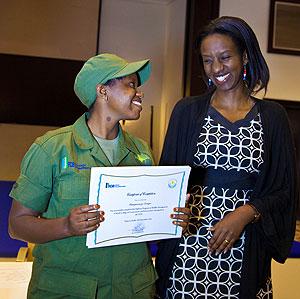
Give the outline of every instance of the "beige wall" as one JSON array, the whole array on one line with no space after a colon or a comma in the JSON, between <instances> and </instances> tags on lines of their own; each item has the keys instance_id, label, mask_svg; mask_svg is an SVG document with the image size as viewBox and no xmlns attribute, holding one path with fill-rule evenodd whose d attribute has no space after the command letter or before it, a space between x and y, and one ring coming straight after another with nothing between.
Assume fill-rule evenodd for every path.
<instances>
[{"instance_id":1,"label":"beige wall","mask_svg":"<svg viewBox=\"0 0 300 299\"><path fill-rule=\"evenodd\" d=\"M280 264L272 260L272 274L273 290L274 294L273 299L296 299L300 297L299 293L300 293L299 287L300 267L300 258L288 258L284 264Z\"/></svg>"},{"instance_id":2,"label":"beige wall","mask_svg":"<svg viewBox=\"0 0 300 299\"><path fill-rule=\"evenodd\" d=\"M100 52L114 52L130 60L139 59L147 57L151 59L153 66L152 78L142 87L145 94L142 116L140 120L133 122L126 122L126 129L149 142L150 128L150 106L154 105L154 153L157 161L159 157L170 113L175 103L182 95L183 56L186 0L102 0L102 10L100 38ZM234 15L242 17L252 26L258 37L263 52L270 67L271 79L267 96L272 98L300 100L300 88L298 87L300 79L300 56L283 55L267 53L269 0L220 0L220 15ZM26 150L36 137L49 129L45 127L0 124L0 143L0 179L14 179L18 176L20 160ZM73 4L79 5L84 0L75 0ZM91 6L95 5L94 0ZM75 33L72 38L76 37Z\"/></svg>"},{"instance_id":3,"label":"beige wall","mask_svg":"<svg viewBox=\"0 0 300 299\"><path fill-rule=\"evenodd\" d=\"M186 0L167 0L163 1L147 0L102 0L102 12L100 36L100 52L113 52L130 60L146 58L150 58L152 63L152 74L150 79L142 88L145 94L143 102L143 111L141 117L138 121L126 122L125 129L149 142L150 132L150 106L154 106L154 127L153 150L156 161L158 160L163 140L163 133L169 116L170 110L174 102L178 100L182 95L182 83L184 36L185 22Z\"/></svg>"},{"instance_id":4,"label":"beige wall","mask_svg":"<svg viewBox=\"0 0 300 299\"><path fill-rule=\"evenodd\" d=\"M7 1L1 1L0 18L0 53L47 57L56 58L62 58L78 60L82 60L88 58L96 53L98 18L98 8L99 0L90 0L86 1L80 0L45 0L41 1L31 0L11 0Z\"/></svg>"},{"instance_id":5,"label":"beige wall","mask_svg":"<svg viewBox=\"0 0 300 299\"><path fill-rule=\"evenodd\" d=\"M158 137L159 137L159 149L158 153L160 153L162 149L164 138L171 112L175 104L183 95L183 89L184 49L185 29L186 7L186 1L178 0L169 5L167 17L166 32L164 55L164 67L162 91L160 105L161 105L160 118L160 125Z\"/></svg>"},{"instance_id":6,"label":"beige wall","mask_svg":"<svg viewBox=\"0 0 300 299\"><path fill-rule=\"evenodd\" d=\"M175 102L181 97L182 89L182 78L185 18L186 0L102 0L102 8L100 29L100 52L113 52L130 60L150 58L153 66L151 78L143 87L145 95L141 119L134 122L126 122L125 129L149 142L150 132L150 106L154 105L154 130L153 151L157 161L163 141L163 133L168 120L171 109ZM35 138L52 128L48 127L15 125L11 124L0 124L0 180L15 180L19 173L19 166L22 157ZM75 9L83 5L90 12L90 16L86 16L77 20L79 25L86 26L86 18L94 19L95 0L89 2L81 0L70 0L72 4L71 9ZM10 11L14 11L13 4L17 13L24 4L24 1L13 0L7 5ZM0 40L0 52L12 53L16 50L15 43L12 43L13 52L4 50ZM73 32L71 36L73 40L77 41L77 32ZM37 55L34 43L31 54ZM18 54L28 54L27 50ZM20 47L25 49L29 43ZM87 55L82 50L81 55ZM31 4L36 1L30 0ZM48 34L46 29L44 35Z\"/></svg>"},{"instance_id":7,"label":"beige wall","mask_svg":"<svg viewBox=\"0 0 300 299\"><path fill-rule=\"evenodd\" d=\"M49 130L54 129L54 127L38 126L25 125L9 124L0 124L0 180L15 181L19 174L20 165L22 158L27 150L33 142L35 138L43 134Z\"/></svg>"},{"instance_id":8,"label":"beige wall","mask_svg":"<svg viewBox=\"0 0 300 299\"><path fill-rule=\"evenodd\" d=\"M48 0L44 1L28 0L11 0L9 1L1 1L0 18L0 53L58 58L62 58L80 60L86 59L96 53L97 30L98 20L98 6L99 0L91 0L87 1L81 0ZM35 139L54 127L7 124L0 124L0 180L15 180L18 176L21 159L26 151Z\"/></svg>"}]
</instances>

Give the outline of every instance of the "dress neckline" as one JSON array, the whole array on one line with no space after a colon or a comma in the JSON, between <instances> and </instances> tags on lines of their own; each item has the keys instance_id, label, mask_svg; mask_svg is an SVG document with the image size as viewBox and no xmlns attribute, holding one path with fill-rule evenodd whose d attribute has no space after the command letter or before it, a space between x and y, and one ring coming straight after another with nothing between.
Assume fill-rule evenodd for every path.
<instances>
[{"instance_id":1,"label":"dress neckline","mask_svg":"<svg viewBox=\"0 0 300 299\"><path fill-rule=\"evenodd\" d=\"M213 119L221 124L227 128L231 130L236 130L242 126L247 124L252 120L255 118L258 113L257 102L255 102L251 109L248 112L243 119L240 119L236 121L232 122L230 121L222 114L215 108L211 105L209 106L208 113Z\"/></svg>"}]
</instances>

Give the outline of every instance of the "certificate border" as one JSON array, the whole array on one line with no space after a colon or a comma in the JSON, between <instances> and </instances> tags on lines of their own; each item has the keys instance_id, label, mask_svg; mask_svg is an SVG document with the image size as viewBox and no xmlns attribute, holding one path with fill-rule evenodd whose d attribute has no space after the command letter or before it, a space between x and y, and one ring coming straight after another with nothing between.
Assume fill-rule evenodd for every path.
<instances>
[{"instance_id":1,"label":"certificate border","mask_svg":"<svg viewBox=\"0 0 300 299\"><path fill-rule=\"evenodd\" d=\"M124 174L123 176L104 174L100 174L99 178L97 194L97 204L99 204L100 200L100 192L102 177L105 176L109 177L126 178L131 177L129 178L136 177L162 177L166 176L182 174L181 181L179 196L178 202L178 206L180 206L180 203L182 199L182 191L184 180L186 173L186 171L182 171L178 172L160 175L148 175L150 174L133 175L125 176ZM94 231L94 245L101 244L111 241L122 239L132 239L136 238L136 239L150 235L167 235L176 236L179 228L176 224L174 229L175 229L173 234L171 233L157 233L145 234L137 236L124 236L116 238L113 238L97 242L97 230Z\"/></svg>"}]
</instances>

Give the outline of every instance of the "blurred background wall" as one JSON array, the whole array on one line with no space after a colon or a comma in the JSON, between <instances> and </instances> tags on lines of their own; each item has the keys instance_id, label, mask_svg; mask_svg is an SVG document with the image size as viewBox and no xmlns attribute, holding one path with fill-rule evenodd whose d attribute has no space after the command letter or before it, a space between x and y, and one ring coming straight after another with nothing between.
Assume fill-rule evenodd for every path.
<instances>
[{"instance_id":1,"label":"blurred background wall","mask_svg":"<svg viewBox=\"0 0 300 299\"><path fill-rule=\"evenodd\" d=\"M139 121L126 122L124 128L151 143L156 162L158 161L170 114L175 103L185 94L189 94L187 89L186 50L189 39L187 28L193 20L191 9L193 3L204 5L218 4L219 15L233 15L242 17L251 25L257 35L264 55L270 67L271 79L267 97L278 99L300 101L299 78L300 56L267 53L268 25L270 0L225 0L215 1L169 0L72 0L60 1L12 0L8 2L0 0L0 55L17 55L33 59L57 59L55 66L71 61L75 66L75 74L86 58L102 52L113 52L129 60L151 58L153 69L151 78L142 88L145 94L142 114ZM26 83L20 89L20 79L16 75L14 85L10 90L19 90L18 102L10 99L10 92L4 94L0 93L0 180L15 180L18 175L21 158L35 138L50 129L60 126L55 123L46 125L11 123L1 120L1 113L9 103L22 111L29 105L28 100L22 99L26 94ZM41 105L35 105L31 110L41 114L45 105L44 98L60 87L48 85L46 90L42 89L36 100ZM78 109L84 111L72 90L73 77L67 87L70 95L68 107L78 105ZM62 115L66 115L67 109L61 109L57 114L57 119ZM3 70L2 76L6 77L7 72L14 74L13 70ZM66 124L71 124L74 120L67 116ZM67 99L58 96L58 100L62 103ZM76 118L83 112L77 111ZM63 72L57 66L57 73ZM31 71L29 67L26 71L29 75ZM69 68L65 67L64 74Z\"/></svg>"}]
</instances>

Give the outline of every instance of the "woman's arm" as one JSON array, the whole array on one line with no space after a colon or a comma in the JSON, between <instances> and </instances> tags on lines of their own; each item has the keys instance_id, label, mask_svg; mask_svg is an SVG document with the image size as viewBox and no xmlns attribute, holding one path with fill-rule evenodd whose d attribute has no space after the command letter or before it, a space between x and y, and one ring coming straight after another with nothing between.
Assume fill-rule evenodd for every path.
<instances>
[{"instance_id":1,"label":"woman's arm","mask_svg":"<svg viewBox=\"0 0 300 299\"><path fill-rule=\"evenodd\" d=\"M38 244L73 236L85 235L89 232L93 231L99 227L101 222L104 221L104 211L99 211L100 205L85 205L73 208L68 216L66 217L50 219L43 218L40 213L24 206L14 199L12 205L10 212L9 219L9 233L12 238L18 239Z\"/></svg>"},{"instance_id":2,"label":"woman's arm","mask_svg":"<svg viewBox=\"0 0 300 299\"><path fill-rule=\"evenodd\" d=\"M212 227L208 230L212 232L213 236L210 240L208 245L211 253L215 253L218 254L222 252L226 253L240 237L241 234L247 225L257 220L258 216L257 212L250 204L246 204L229 213Z\"/></svg>"}]
</instances>

